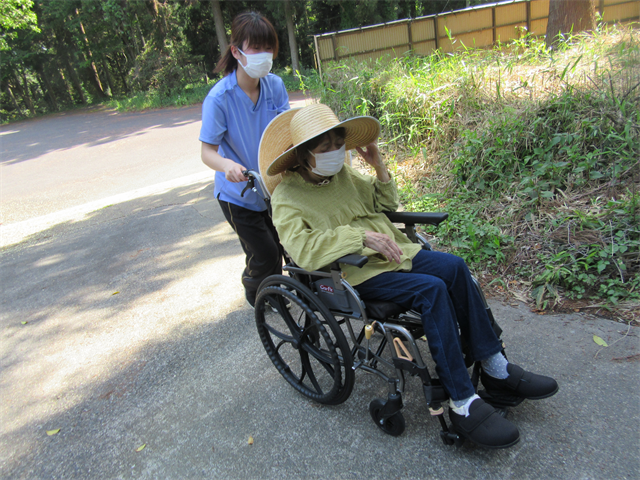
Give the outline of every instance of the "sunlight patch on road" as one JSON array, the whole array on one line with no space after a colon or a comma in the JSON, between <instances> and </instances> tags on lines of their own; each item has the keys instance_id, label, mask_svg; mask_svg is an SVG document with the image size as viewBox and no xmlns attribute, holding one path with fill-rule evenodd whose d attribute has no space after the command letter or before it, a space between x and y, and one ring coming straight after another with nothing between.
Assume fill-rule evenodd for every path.
<instances>
[{"instance_id":1,"label":"sunlight patch on road","mask_svg":"<svg viewBox=\"0 0 640 480\"><path fill-rule=\"evenodd\" d=\"M19 222L0 226L0 248L21 242L29 236L60 224L67 222L76 222L86 220L89 214L101 209L139 198L165 193L177 187L182 187L208 180L213 181L213 172L208 171L198 173L134 190L88 203Z\"/></svg>"}]
</instances>

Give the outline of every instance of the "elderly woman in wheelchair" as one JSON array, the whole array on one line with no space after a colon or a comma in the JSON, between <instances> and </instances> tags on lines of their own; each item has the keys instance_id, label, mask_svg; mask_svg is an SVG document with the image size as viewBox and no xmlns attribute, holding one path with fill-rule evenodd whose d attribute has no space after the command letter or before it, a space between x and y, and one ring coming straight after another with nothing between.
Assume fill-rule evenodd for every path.
<instances>
[{"instance_id":1,"label":"elderly woman in wheelchair","mask_svg":"<svg viewBox=\"0 0 640 480\"><path fill-rule=\"evenodd\" d=\"M420 377L430 413L439 419L445 444L460 444L466 438L486 448L506 448L519 442L519 431L505 416L507 406L516 406L525 399L542 399L554 395L559 389L554 379L525 371L505 358L499 329L477 284L462 258L432 250L413 227L421 223L439 224L447 214L399 213L397 189L383 162L376 143L380 129L376 118L358 117L340 122L328 106L316 104L288 111L275 118L263 133L259 155L262 181L271 195L272 218L290 263L284 268L290 276L269 276L260 287L256 304L256 319L260 337L271 360L285 379L301 393L321 403L336 404L346 401L353 387L354 371L360 369L377 374L389 383L388 400L376 399L370 404L370 414L384 432L398 436L404 429L401 395L405 374ZM375 169L376 177L361 174L344 161L353 148ZM425 335L438 378L432 378L415 342ZM445 403L449 403L449 426L442 416ZM405 223L404 233L391 223ZM478 390L478 379L485 389Z\"/></svg>"}]
</instances>

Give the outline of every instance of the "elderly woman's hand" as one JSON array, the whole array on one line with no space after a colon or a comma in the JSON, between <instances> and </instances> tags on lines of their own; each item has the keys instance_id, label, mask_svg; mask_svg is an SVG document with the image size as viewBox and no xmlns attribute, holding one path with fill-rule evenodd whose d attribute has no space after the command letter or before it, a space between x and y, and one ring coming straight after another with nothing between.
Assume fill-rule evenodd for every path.
<instances>
[{"instance_id":1,"label":"elderly woman's hand","mask_svg":"<svg viewBox=\"0 0 640 480\"><path fill-rule=\"evenodd\" d=\"M376 140L362 148L357 146L356 149L363 159L367 163L375 168L379 166L384 166Z\"/></svg>"},{"instance_id":2,"label":"elderly woman's hand","mask_svg":"<svg viewBox=\"0 0 640 480\"><path fill-rule=\"evenodd\" d=\"M357 146L356 149L366 163L375 168L377 177L381 182L386 183L390 181L390 177L384 164L376 141L374 141L362 148Z\"/></svg>"},{"instance_id":3,"label":"elderly woman's hand","mask_svg":"<svg viewBox=\"0 0 640 480\"><path fill-rule=\"evenodd\" d=\"M402 251L395 241L385 234L371 231L365 231L366 238L365 239L364 245L384 255L388 260L393 261L399 264L401 260Z\"/></svg>"}]
</instances>

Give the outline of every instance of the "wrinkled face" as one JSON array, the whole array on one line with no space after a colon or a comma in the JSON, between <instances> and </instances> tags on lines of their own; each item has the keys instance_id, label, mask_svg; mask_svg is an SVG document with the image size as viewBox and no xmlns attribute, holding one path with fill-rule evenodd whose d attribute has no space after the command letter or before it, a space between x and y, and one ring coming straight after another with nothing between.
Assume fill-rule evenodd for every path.
<instances>
[{"instance_id":1,"label":"wrinkled face","mask_svg":"<svg viewBox=\"0 0 640 480\"><path fill-rule=\"evenodd\" d=\"M340 149L345 144L345 140L344 136L332 130L320 136L320 143L314 148L309 150L312 154L325 153ZM308 155L307 158L308 163L311 168L316 167L316 161L313 155Z\"/></svg>"}]
</instances>

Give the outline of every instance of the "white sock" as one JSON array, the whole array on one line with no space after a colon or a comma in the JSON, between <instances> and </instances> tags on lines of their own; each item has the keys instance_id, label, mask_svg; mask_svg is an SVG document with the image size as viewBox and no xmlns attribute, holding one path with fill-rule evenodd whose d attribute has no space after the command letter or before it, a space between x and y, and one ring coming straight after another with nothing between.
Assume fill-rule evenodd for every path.
<instances>
[{"instance_id":1,"label":"white sock","mask_svg":"<svg viewBox=\"0 0 640 480\"><path fill-rule=\"evenodd\" d=\"M476 393L467 399L455 401L450 398L450 406L456 414L465 416L465 417L469 416L469 408L472 402L476 399L480 398Z\"/></svg>"},{"instance_id":2,"label":"white sock","mask_svg":"<svg viewBox=\"0 0 640 480\"><path fill-rule=\"evenodd\" d=\"M501 352L499 352L486 359L481 361L482 367L485 373L494 378L499 379L504 379L508 377L507 367L508 361Z\"/></svg>"}]
</instances>

